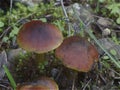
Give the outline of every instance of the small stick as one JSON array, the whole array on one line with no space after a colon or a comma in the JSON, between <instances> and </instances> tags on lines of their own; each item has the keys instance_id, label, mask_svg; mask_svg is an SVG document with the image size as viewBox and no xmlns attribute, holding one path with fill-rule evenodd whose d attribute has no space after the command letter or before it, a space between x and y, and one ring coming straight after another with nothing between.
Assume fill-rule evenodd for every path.
<instances>
[{"instance_id":1,"label":"small stick","mask_svg":"<svg viewBox=\"0 0 120 90\"><path fill-rule=\"evenodd\" d=\"M106 83L106 81L104 77L100 74L99 75L99 76L103 82L105 85Z\"/></svg>"},{"instance_id":2,"label":"small stick","mask_svg":"<svg viewBox=\"0 0 120 90\"><path fill-rule=\"evenodd\" d=\"M71 27L69 22L70 20L69 19L66 11L63 3L63 0L59 0L61 1L61 5L65 16L65 19L68 25L68 36L70 36L70 29Z\"/></svg>"},{"instance_id":3,"label":"small stick","mask_svg":"<svg viewBox=\"0 0 120 90\"><path fill-rule=\"evenodd\" d=\"M73 73L73 79L72 90L75 90L75 85L76 79L78 75L78 73L79 72L75 71Z\"/></svg>"},{"instance_id":4,"label":"small stick","mask_svg":"<svg viewBox=\"0 0 120 90\"><path fill-rule=\"evenodd\" d=\"M1 84L0 83L0 87L6 88L8 90L10 89L6 86ZM1 90L1 89L0 88L0 90Z\"/></svg>"},{"instance_id":5,"label":"small stick","mask_svg":"<svg viewBox=\"0 0 120 90\"><path fill-rule=\"evenodd\" d=\"M10 0L10 13L9 17L10 17L11 17L12 9L13 0ZM11 20L11 18L9 18L9 19L8 23L10 24Z\"/></svg>"},{"instance_id":6,"label":"small stick","mask_svg":"<svg viewBox=\"0 0 120 90\"><path fill-rule=\"evenodd\" d=\"M89 84L91 82L91 78L87 83L82 90L86 90L86 88Z\"/></svg>"}]
</instances>

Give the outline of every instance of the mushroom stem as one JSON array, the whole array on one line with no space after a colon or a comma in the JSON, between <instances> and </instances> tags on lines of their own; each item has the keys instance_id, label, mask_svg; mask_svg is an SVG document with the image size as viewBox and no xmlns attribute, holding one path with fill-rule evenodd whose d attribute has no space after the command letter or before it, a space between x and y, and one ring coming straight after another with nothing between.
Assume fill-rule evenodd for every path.
<instances>
[{"instance_id":1,"label":"mushroom stem","mask_svg":"<svg viewBox=\"0 0 120 90\"><path fill-rule=\"evenodd\" d=\"M39 66L40 62L42 65L45 61L45 54L43 53L39 54L36 54L36 64L37 62Z\"/></svg>"},{"instance_id":2,"label":"mushroom stem","mask_svg":"<svg viewBox=\"0 0 120 90\"><path fill-rule=\"evenodd\" d=\"M76 79L78 75L78 72L77 71L73 71L73 79L72 90L75 90L75 85Z\"/></svg>"}]
</instances>

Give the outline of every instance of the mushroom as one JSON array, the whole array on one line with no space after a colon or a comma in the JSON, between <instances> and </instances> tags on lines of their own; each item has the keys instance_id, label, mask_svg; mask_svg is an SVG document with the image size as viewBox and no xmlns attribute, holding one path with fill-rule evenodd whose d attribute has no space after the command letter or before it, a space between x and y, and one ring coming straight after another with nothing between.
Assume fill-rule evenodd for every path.
<instances>
[{"instance_id":1,"label":"mushroom","mask_svg":"<svg viewBox=\"0 0 120 90\"><path fill-rule=\"evenodd\" d=\"M44 53L52 50L56 48L62 43L63 39L63 37L61 31L55 26L51 24L45 23L39 20L35 20L31 21L23 25L18 34L17 40L19 45L20 46L24 49L28 51L31 51L37 53Z\"/></svg>"},{"instance_id":2,"label":"mushroom","mask_svg":"<svg viewBox=\"0 0 120 90\"><path fill-rule=\"evenodd\" d=\"M40 79L36 81L29 84L19 85L18 85L16 90L59 90L58 87L58 86L55 81L50 78L46 77L41 77Z\"/></svg>"},{"instance_id":3,"label":"mushroom","mask_svg":"<svg viewBox=\"0 0 120 90\"><path fill-rule=\"evenodd\" d=\"M39 85L33 85L35 86L31 85L25 85L23 86L19 87L21 86L17 87L17 89L15 90L49 90L49 88L45 86Z\"/></svg>"},{"instance_id":4,"label":"mushroom","mask_svg":"<svg viewBox=\"0 0 120 90\"><path fill-rule=\"evenodd\" d=\"M55 51L55 53L56 57L57 57L62 61L65 66L71 69L73 69L77 71L86 72L90 71L95 61L96 63L98 60L98 53L95 47L89 42L85 39L79 36L72 36L67 38L63 41L63 42Z\"/></svg>"},{"instance_id":5,"label":"mushroom","mask_svg":"<svg viewBox=\"0 0 120 90\"><path fill-rule=\"evenodd\" d=\"M41 85L46 86L50 88L50 90L59 90L58 87L58 86L54 80L50 78L46 77L42 77L35 83L37 83Z\"/></svg>"},{"instance_id":6,"label":"mushroom","mask_svg":"<svg viewBox=\"0 0 120 90\"><path fill-rule=\"evenodd\" d=\"M55 49L56 48L62 43L63 39L63 37L61 31L54 25L49 23L45 23L39 20L32 20L32 21L25 23L21 28L19 32L17 37L17 41L20 47L21 47L27 51L35 52L35 53L39 54L40 57L42 57L41 59L41 63L43 58L44 59L44 54L41 53L45 53Z\"/></svg>"}]
</instances>

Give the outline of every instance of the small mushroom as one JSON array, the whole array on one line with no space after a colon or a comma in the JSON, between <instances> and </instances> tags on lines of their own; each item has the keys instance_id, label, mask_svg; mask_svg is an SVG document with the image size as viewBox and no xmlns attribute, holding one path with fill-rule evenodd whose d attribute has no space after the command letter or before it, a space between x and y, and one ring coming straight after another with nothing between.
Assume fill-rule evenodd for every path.
<instances>
[{"instance_id":1,"label":"small mushroom","mask_svg":"<svg viewBox=\"0 0 120 90\"><path fill-rule=\"evenodd\" d=\"M45 53L52 50L56 48L62 43L63 39L63 37L61 32L55 25L51 24L45 23L39 20L35 20L31 21L23 25L19 32L17 37L17 41L19 45L19 46L28 51L31 51L37 53Z\"/></svg>"},{"instance_id":2,"label":"small mushroom","mask_svg":"<svg viewBox=\"0 0 120 90\"><path fill-rule=\"evenodd\" d=\"M37 83L41 85L46 86L50 88L50 90L59 90L58 87L58 86L55 81L50 78L46 77L42 77L35 83Z\"/></svg>"},{"instance_id":3,"label":"small mushroom","mask_svg":"<svg viewBox=\"0 0 120 90\"><path fill-rule=\"evenodd\" d=\"M87 72L90 71L95 61L96 63L98 60L98 53L95 47L89 42L85 39L79 36L72 36L67 38L66 38L61 45L57 48L55 52L56 56L57 57L61 60L66 67L79 71L83 72Z\"/></svg>"},{"instance_id":4,"label":"small mushroom","mask_svg":"<svg viewBox=\"0 0 120 90\"><path fill-rule=\"evenodd\" d=\"M56 48L63 42L63 37L61 31L54 25L49 23L45 23L39 20L32 20L32 21L25 23L21 28L19 32L17 37L17 41L20 47L26 50L27 51L29 51L37 53L36 56L37 54L37 58L39 58L39 62L42 62L40 63L44 62L45 58L44 59L44 54L42 53L45 53L55 49Z\"/></svg>"},{"instance_id":5,"label":"small mushroom","mask_svg":"<svg viewBox=\"0 0 120 90\"><path fill-rule=\"evenodd\" d=\"M55 81L47 77L41 77L40 79L36 81L29 84L19 85L18 85L16 90L59 90L58 86Z\"/></svg>"},{"instance_id":6,"label":"small mushroom","mask_svg":"<svg viewBox=\"0 0 120 90\"><path fill-rule=\"evenodd\" d=\"M19 87L21 86L17 87L17 89L15 90L50 90L48 87L40 85L25 85L23 86Z\"/></svg>"}]
</instances>

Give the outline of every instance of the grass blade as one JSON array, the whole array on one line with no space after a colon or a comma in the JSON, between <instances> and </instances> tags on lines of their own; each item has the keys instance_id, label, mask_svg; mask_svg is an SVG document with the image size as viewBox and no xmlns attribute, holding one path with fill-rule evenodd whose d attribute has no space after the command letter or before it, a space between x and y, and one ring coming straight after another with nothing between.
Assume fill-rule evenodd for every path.
<instances>
[{"instance_id":1,"label":"grass blade","mask_svg":"<svg viewBox=\"0 0 120 90\"><path fill-rule=\"evenodd\" d=\"M11 74L8 69L4 64L3 67L8 78L10 82L10 83L14 90L16 90L16 84Z\"/></svg>"},{"instance_id":2,"label":"grass blade","mask_svg":"<svg viewBox=\"0 0 120 90\"><path fill-rule=\"evenodd\" d=\"M83 21L82 21L78 15L76 10L75 10L73 6L73 10L80 23L84 24L82 25L88 30L85 30L89 35L95 42L103 51L107 54L115 65L119 68L120 68L120 66L119 62L116 62L120 60L115 59L103 46L99 43L97 39L93 34L90 29L89 31L86 27L88 26L86 25L85 25Z\"/></svg>"}]
</instances>

